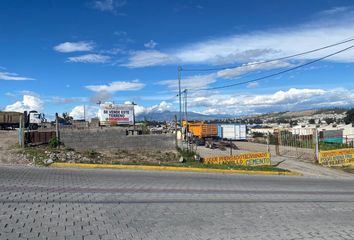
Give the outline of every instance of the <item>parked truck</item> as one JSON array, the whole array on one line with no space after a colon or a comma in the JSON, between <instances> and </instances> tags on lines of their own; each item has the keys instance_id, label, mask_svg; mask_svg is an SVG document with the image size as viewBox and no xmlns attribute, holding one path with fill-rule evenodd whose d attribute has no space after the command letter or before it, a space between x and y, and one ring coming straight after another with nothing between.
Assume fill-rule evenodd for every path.
<instances>
[{"instance_id":1,"label":"parked truck","mask_svg":"<svg viewBox=\"0 0 354 240\"><path fill-rule=\"evenodd\" d=\"M31 111L27 113L27 111L23 112L25 113L15 112L0 112L0 129L10 129L19 128L20 126L20 119L23 118L24 123L24 127L31 129L38 129L38 128L42 123L46 121L45 117L43 113L39 113L36 111Z\"/></svg>"},{"instance_id":2,"label":"parked truck","mask_svg":"<svg viewBox=\"0 0 354 240\"><path fill-rule=\"evenodd\" d=\"M217 125L215 124L210 124L202 122L188 122L188 129L185 121L183 121L183 128L188 132L187 136L189 141L193 142L198 145L204 145L206 141L207 140L217 139Z\"/></svg>"}]
</instances>

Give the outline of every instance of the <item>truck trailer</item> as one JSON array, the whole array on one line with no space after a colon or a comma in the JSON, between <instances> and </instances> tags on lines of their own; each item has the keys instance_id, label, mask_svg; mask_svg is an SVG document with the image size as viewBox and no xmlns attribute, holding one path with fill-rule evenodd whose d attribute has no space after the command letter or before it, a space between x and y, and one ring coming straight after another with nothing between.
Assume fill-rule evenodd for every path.
<instances>
[{"instance_id":1,"label":"truck trailer","mask_svg":"<svg viewBox=\"0 0 354 240\"><path fill-rule=\"evenodd\" d=\"M209 124L202 122L188 122L188 132L191 133L194 137L201 138L216 138L217 136L217 128L216 124ZM186 125L186 123L184 120L183 122L183 126L185 129Z\"/></svg>"}]
</instances>

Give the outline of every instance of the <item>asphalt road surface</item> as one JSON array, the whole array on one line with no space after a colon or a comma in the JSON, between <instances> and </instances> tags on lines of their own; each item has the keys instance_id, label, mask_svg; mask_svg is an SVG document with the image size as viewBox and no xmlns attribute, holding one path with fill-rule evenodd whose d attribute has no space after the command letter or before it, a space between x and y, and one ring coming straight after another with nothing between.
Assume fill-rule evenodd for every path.
<instances>
[{"instance_id":1,"label":"asphalt road surface","mask_svg":"<svg viewBox=\"0 0 354 240\"><path fill-rule=\"evenodd\" d=\"M160 172L117 170L52 169L44 168L0 166L0 239L81 239L164 239L283 239L354 239L354 181L350 180L326 179L299 177L242 175L202 173Z\"/></svg>"}]
</instances>

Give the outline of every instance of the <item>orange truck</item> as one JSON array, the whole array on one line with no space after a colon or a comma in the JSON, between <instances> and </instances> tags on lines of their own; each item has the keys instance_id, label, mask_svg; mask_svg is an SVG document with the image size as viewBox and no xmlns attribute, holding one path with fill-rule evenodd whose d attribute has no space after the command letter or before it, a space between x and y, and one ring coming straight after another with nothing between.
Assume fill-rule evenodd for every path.
<instances>
[{"instance_id":1,"label":"orange truck","mask_svg":"<svg viewBox=\"0 0 354 240\"><path fill-rule=\"evenodd\" d=\"M217 129L217 125L215 124L209 124L202 122L188 122L188 131L193 134L193 136L200 138L215 138L218 136ZM186 123L187 122L183 121L183 127L186 127Z\"/></svg>"}]
</instances>

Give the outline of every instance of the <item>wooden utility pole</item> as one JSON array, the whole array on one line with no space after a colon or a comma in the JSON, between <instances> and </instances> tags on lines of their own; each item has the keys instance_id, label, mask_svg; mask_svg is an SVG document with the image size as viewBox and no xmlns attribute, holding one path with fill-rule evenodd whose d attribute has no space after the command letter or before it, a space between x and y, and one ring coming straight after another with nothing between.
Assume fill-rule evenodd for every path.
<instances>
[{"instance_id":1,"label":"wooden utility pole","mask_svg":"<svg viewBox=\"0 0 354 240\"><path fill-rule=\"evenodd\" d=\"M20 116L19 131L19 143L21 148L24 148L25 146L25 139L24 124L25 126L24 121L24 114L21 114Z\"/></svg>"},{"instance_id":2,"label":"wooden utility pole","mask_svg":"<svg viewBox=\"0 0 354 240\"><path fill-rule=\"evenodd\" d=\"M187 144L187 152L189 149L189 145L188 130L188 117L187 102L187 89L186 89L183 91L185 94L184 98L185 97L184 103L185 105L184 109L185 107L185 115L186 127L185 131Z\"/></svg>"},{"instance_id":3,"label":"wooden utility pole","mask_svg":"<svg viewBox=\"0 0 354 240\"><path fill-rule=\"evenodd\" d=\"M59 149L60 143L60 139L59 126L58 113L55 114L56 120L55 118L56 126L56 138L59 143L58 146Z\"/></svg>"}]
</instances>

